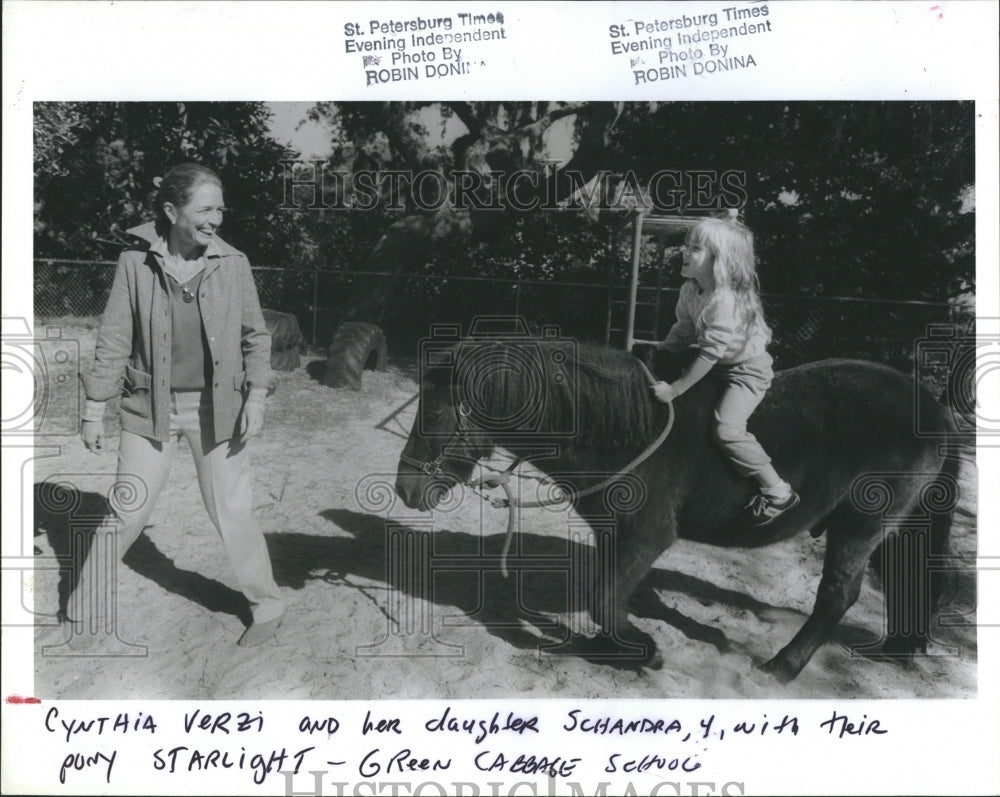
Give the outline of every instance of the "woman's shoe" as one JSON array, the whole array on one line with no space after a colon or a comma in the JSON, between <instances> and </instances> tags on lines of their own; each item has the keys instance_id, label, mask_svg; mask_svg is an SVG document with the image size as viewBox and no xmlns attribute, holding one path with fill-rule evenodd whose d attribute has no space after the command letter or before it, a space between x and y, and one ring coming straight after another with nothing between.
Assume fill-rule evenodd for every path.
<instances>
[{"instance_id":1,"label":"woman's shoe","mask_svg":"<svg viewBox=\"0 0 1000 797\"><path fill-rule=\"evenodd\" d=\"M273 638L282 622L283 616L279 617L259 623L255 622L247 628L236 644L242 647L251 647L259 645Z\"/></svg>"}]
</instances>

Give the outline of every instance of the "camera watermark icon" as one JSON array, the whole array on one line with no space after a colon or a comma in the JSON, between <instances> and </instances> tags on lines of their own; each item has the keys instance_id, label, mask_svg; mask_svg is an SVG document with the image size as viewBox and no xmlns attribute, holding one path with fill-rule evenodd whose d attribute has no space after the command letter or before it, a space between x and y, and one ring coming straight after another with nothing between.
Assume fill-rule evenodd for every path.
<instances>
[{"instance_id":1,"label":"camera watermark icon","mask_svg":"<svg viewBox=\"0 0 1000 797\"><path fill-rule=\"evenodd\" d=\"M65 624L70 632L68 638L59 644L42 646L42 657L132 658L148 656L148 646L129 642L120 637L118 589L119 570L121 566L114 523L106 522L95 530L87 552L86 537L89 531L71 527L73 568L81 573L81 583L75 591L68 606Z\"/></svg>"},{"instance_id":2,"label":"camera watermark icon","mask_svg":"<svg viewBox=\"0 0 1000 797\"><path fill-rule=\"evenodd\" d=\"M925 336L915 342L914 363L916 382L914 400L914 422L917 436L944 439L974 435L1000 435L1000 419L995 410L989 410L980 399L987 378L996 379L1000 366L1000 319L979 319L969 324L943 323L927 325ZM950 427L941 426L940 419L940 406L947 407ZM933 390L923 389L921 385L934 386Z\"/></svg>"},{"instance_id":3,"label":"camera watermark icon","mask_svg":"<svg viewBox=\"0 0 1000 797\"><path fill-rule=\"evenodd\" d=\"M851 505L861 513L878 516L883 538L873 560L885 595L885 622L880 639L874 643L851 646L852 654L877 654L883 657L956 657L961 649L934 639L934 631L942 626L942 600L951 581L963 568L959 558L948 551L952 514L961 499L961 487L957 477L947 472L886 472L865 473L856 479L851 488ZM935 643L933 651L928 649L928 643Z\"/></svg>"},{"instance_id":4,"label":"camera watermark icon","mask_svg":"<svg viewBox=\"0 0 1000 797\"><path fill-rule=\"evenodd\" d=\"M80 391L77 378L80 364L80 349L78 340L63 337L61 328L50 325L36 335L25 318L3 316L2 321L2 363L4 386L2 393L2 435L32 435L36 438L43 437L75 436L79 431Z\"/></svg>"},{"instance_id":5,"label":"camera watermark icon","mask_svg":"<svg viewBox=\"0 0 1000 797\"><path fill-rule=\"evenodd\" d=\"M55 473L35 485L35 525L46 530L67 594L61 598L57 616L69 635L59 643L44 645L40 651L43 657L87 657L110 658L147 656L147 646L131 643L121 637L118 590L122 553L117 520L129 512L140 511L147 505L149 492L146 484L136 477L118 478L105 493L85 489L98 473Z\"/></svg>"},{"instance_id":6,"label":"camera watermark icon","mask_svg":"<svg viewBox=\"0 0 1000 797\"><path fill-rule=\"evenodd\" d=\"M354 648L358 658L462 658L465 648L438 638L443 629L475 626L498 631L521 628L525 620L545 635L537 640L538 651L555 656L579 656L578 643L585 637L593 642L584 653L607 662L639 662L647 660L650 651L619 633L616 580L616 513L635 511L646 499L646 488L632 475L610 480L611 473L589 472L565 474L537 485L537 496L547 505L550 498L565 512L577 478L608 480L601 492L604 514L583 519L567 518L568 534L556 550L526 550L521 534L514 534L500 554L480 535L477 547L456 552L447 545L437 546L434 522L420 517L384 519L385 550L383 582L387 585L381 610L385 618L385 631L377 641ZM396 505L390 474L369 474L355 487L355 498L361 508L374 514L387 514ZM447 513L457 512L467 491L456 489L438 509ZM484 611L484 607L497 607L502 595L510 595L509 609ZM470 607L463 613L442 612L440 606ZM460 596L455 590L456 580L469 578Z\"/></svg>"},{"instance_id":7,"label":"camera watermark icon","mask_svg":"<svg viewBox=\"0 0 1000 797\"><path fill-rule=\"evenodd\" d=\"M433 324L430 337L419 341L419 379L422 386L450 387L451 413L444 412L438 402L421 401L418 428L421 436L446 439L454 436L456 412L460 411L475 429L505 439L551 440L571 438L578 433L577 340L562 336L557 325L542 326L538 334L531 333L525 320L518 316L477 316L471 324L469 334L462 338L459 324Z\"/></svg>"}]
</instances>

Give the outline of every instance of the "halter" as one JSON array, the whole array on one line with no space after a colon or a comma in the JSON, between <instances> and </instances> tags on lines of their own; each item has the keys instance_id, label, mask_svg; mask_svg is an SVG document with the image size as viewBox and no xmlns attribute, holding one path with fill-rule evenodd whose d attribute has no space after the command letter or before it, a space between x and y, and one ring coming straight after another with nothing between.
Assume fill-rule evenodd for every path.
<instances>
[{"instance_id":1,"label":"halter","mask_svg":"<svg viewBox=\"0 0 1000 797\"><path fill-rule=\"evenodd\" d=\"M604 489L636 468L656 451L670 434L675 420L675 413L672 403L667 402L668 419L659 435L641 453L613 475L583 490L574 491L572 495L540 501L522 501L515 498L509 484L510 476L525 457L517 456L503 472L473 480L468 480L463 484L495 508L507 508L509 512L504 544L501 556L501 570L503 577L507 577L506 559L513 536L515 521L515 508L540 508L584 497ZM464 441L473 423L469 420L471 411L462 401L456 409L458 422L452 435L441 448L440 452L434 460L418 460L403 453L400 460L432 477L450 476L457 484L459 479L442 468L441 463L447 455L447 449L457 441ZM491 489L501 486L505 494L504 498L493 498L482 491L483 487ZM657 381L642 361L636 360L652 387Z\"/></svg>"},{"instance_id":2,"label":"halter","mask_svg":"<svg viewBox=\"0 0 1000 797\"><path fill-rule=\"evenodd\" d=\"M470 419L472 410L466 406L463 401L456 409L457 422L455 430L450 437L441 448L439 455L432 460L418 460L403 453L399 456L401 461L421 471L428 476L434 477L449 476L457 482L458 478L443 469L440 465L446 457L448 449L457 441L465 442L468 433L472 427Z\"/></svg>"}]
</instances>

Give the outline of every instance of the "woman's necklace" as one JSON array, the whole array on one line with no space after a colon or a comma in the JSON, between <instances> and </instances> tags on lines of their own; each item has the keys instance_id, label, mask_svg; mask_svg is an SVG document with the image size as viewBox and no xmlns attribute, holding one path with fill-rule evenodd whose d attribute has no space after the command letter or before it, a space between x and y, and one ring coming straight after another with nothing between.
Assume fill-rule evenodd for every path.
<instances>
[{"instance_id":1,"label":"woman's necklace","mask_svg":"<svg viewBox=\"0 0 1000 797\"><path fill-rule=\"evenodd\" d=\"M166 258L170 271L176 279L178 283L182 285L182 297L185 302L189 303L195 300L195 294L189 290L186 284L192 280L201 270L201 263L200 258L190 261L180 254L173 254L168 252Z\"/></svg>"},{"instance_id":2,"label":"woman's necklace","mask_svg":"<svg viewBox=\"0 0 1000 797\"><path fill-rule=\"evenodd\" d=\"M201 269L197 267L199 261L187 261L181 254L172 254L168 252L163 260L168 271L181 289L182 299L185 303L191 303L195 300L197 287L193 292L188 285L193 281ZM193 274L191 273L194 266L195 270Z\"/></svg>"}]
</instances>

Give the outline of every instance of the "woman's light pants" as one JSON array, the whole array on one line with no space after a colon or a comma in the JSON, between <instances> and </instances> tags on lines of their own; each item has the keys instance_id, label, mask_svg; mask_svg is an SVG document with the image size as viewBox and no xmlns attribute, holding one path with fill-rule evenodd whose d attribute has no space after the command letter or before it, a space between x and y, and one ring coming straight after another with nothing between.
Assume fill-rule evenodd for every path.
<instances>
[{"instance_id":1,"label":"woman's light pants","mask_svg":"<svg viewBox=\"0 0 1000 797\"><path fill-rule=\"evenodd\" d=\"M247 448L239 445L238 439L212 444L212 409L198 390L171 393L170 439L166 444L122 430L119 444L117 480L110 496L114 534L98 532L69 605L69 616L85 623L95 617L110 617L102 603L116 595L116 583L100 585L100 573L116 573L117 567L107 567L112 556L120 560L146 526L167 478L172 457L181 435L187 440L194 459L200 489L208 514L223 540L241 590L248 599L255 623L271 620L284 614L284 603L274 577L264 537L252 513L250 457ZM125 608L115 605L117 612Z\"/></svg>"}]
</instances>

